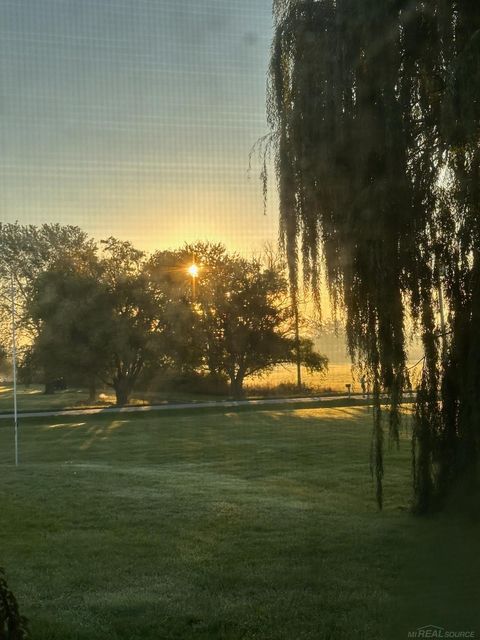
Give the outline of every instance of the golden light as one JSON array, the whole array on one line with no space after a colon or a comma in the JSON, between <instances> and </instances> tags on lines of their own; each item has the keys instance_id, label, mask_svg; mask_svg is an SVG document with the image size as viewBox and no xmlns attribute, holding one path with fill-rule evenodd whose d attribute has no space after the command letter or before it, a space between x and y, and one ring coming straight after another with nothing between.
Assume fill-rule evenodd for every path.
<instances>
[{"instance_id":1,"label":"golden light","mask_svg":"<svg viewBox=\"0 0 480 640\"><path fill-rule=\"evenodd\" d=\"M189 266L187 270L188 274L193 278L195 278L198 276L199 270L197 265L195 264L193 264Z\"/></svg>"}]
</instances>

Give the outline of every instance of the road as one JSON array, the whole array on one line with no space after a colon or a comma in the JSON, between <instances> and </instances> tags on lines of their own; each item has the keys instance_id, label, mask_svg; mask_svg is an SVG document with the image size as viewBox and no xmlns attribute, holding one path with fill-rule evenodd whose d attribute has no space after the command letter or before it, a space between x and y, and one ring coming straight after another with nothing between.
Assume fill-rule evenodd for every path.
<instances>
[{"instance_id":1,"label":"road","mask_svg":"<svg viewBox=\"0 0 480 640\"><path fill-rule=\"evenodd\" d=\"M102 415L112 413L125 413L156 412L178 410L193 410L211 408L235 408L239 407L299 404L310 405L337 400L362 399L362 394L351 394L351 396L345 395L318 396L314 397L280 398L249 400L239 400L211 401L192 403L167 403L159 405L149 405L118 407L105 407L81 409L71 409L30 412L19 412L18 419L30 418L49 417L95 415ZM0 414L0 420L11 420L15 417L11 414Z\"/></svg>"}]
</instances>

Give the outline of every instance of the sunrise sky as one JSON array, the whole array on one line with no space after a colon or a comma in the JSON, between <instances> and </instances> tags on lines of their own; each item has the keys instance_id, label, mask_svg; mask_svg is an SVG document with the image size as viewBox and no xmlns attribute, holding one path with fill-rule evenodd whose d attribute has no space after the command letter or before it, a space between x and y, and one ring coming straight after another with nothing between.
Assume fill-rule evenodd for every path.
<instances>
[{"instance_id":1,"label":"sunrise sky","mask_svg":"<svg viewBox=\"0 0 480 640\"><path fill-rule=\"evenodd\" d=\"M15 0L2 0L0 7L0 49L1 99L0 220L25 223L58 222L77 224L98 238L114 235L132 240L138 247L150 250L196 239L212 239L244 252L260 249L264 242L277 240L276 198L273 194L265 217L257 163L247 175L249 150L257 139L268 131L265 113L265 88L272 29L271 0Z\"/></svg>"}]
</instances>

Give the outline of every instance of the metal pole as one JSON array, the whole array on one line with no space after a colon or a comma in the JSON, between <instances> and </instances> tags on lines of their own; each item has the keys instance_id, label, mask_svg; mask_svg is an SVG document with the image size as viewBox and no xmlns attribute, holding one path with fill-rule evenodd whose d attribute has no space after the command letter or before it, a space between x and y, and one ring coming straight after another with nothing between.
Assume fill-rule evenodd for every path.
<instances>
[{"instance_id":1,"label":"metal pole","mask_svg":"<svg viewBox=\"0 0 480 640\"><path fill-rule=\"evenodd\" d=\"M298 304L299 303L295 302L294 310L295 332L295 345L296 357L297 379L297 385L299 391L302 387L301 364L300 341L299 328L299 319Z\"/></svg>"},{"instance_id":2,"label":"metal pole","mask_svg":"<svg viewBox=\"0 0 480 640\"><path fill-rule=\"evenodd\" d=\"M11 303L12 325L12 354L13 376L13 389L14 411L14 426L15 448L15 464L17 467L19 462L18 451L18 421L17 398L17 358L16 335L16 320L15 297L15 289L13 272L11 272Z\"/></svg>"}]
</instances>

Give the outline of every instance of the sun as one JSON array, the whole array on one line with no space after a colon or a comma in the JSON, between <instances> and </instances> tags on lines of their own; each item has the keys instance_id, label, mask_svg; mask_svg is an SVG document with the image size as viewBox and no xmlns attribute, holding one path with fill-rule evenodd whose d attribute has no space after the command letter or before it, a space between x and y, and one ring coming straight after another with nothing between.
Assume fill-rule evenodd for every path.
<instances>
[{"instance_id":1,"label":"sun","mask_svg":"<svg viewBox=\"0 0 480 640\"><path fill-rule=\"evenodd\" d=\"M198 266L194 263L188 267L187 271L189 275L193 278L195 278L198 276L199 270Z\"/></svg>"}]
</instances>

